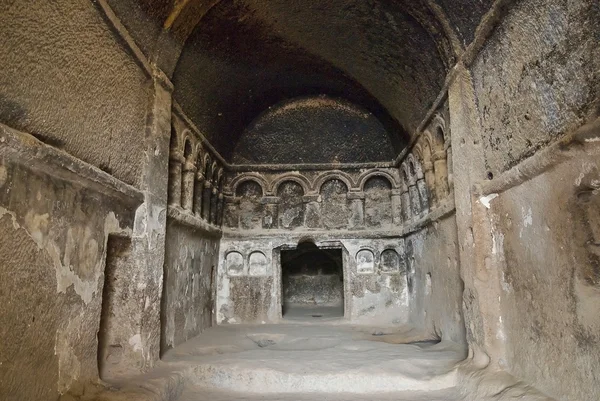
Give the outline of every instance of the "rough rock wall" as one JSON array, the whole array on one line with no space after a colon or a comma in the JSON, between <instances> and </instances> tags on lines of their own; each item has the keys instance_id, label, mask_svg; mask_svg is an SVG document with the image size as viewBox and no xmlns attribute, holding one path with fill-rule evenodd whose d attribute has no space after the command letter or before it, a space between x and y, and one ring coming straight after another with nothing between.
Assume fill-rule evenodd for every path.
<instances>
[{"instance_id":1,"label":"rough rock wall","mask_svg":"<svg viewBox=\"0 0 600 401\"><path fill-rule=\"evenodd\" d=\"M516 3L486 44L469 71L460 70L449 90L449 99L458 232L462 277L465 283L464 308L470 352L476 366L504 369L557 399L596 400L598 395L597 285L585 283L587 277L594 281L596 232L595 206L584 212L583 202L576 208L578 191L586 192L582 197L593 205L598 174L583 188L578 184L597 168L598 153L582 153L573 161L548 172L563 156L545 153L558 140L598 116L598 51L599 23L597 2L583 0L564 2L530 0ZM554 150L560 154L568 145L560 143ZM496 188L490 192L478 193L480 187ZM583 141L573 145L579 150L588 145ZM585 312L593 302L596 314Z\"/></svg>"},{"instance_id":2,"label":"rough rock wall","mask_svg":"<svg viewBox=\"0 0 600 401\"><path fill-rule=\"evenodd\" d=\"M493 233L497 251L505 261L502 276L502 318L507 349L506 366L511 373L558 399L590 401L600 399L600 316L599 312L600 297L600 151L586 159L571 161L501 194L491 202Z\"/></svg>"},{"instance_id":3,"label":"rough rock wall","mask_svg":"<svg viewBox=\"0 0 600 401\"><path fill-rule=\"evenodd\" d=\"M438 338L464 344L466 340L462 308L463 285L459 271L458 246L455 216L451 215L430 225L423 229L406 237L405 242L408 276L410 315L410 322L418 327L423 327L432 338Z\"/></svg>"},{"instance_id":4,"label":"rough rock wall","mask_svg":"<svg viewBox=\"0 0 600 401\"><path fill-rule=\"evenodd\" d=\"M0 312L3 321L0 330L0 399L10 401L55 399L77 381L96 380L98 376L97 353L98 347L97 336L100 322L107 241L110 234L131 235L134 209L142 202L142 194L130 188L134 192L105 191L109 186L118 182L100 171L80 163L61 152L53 151L28 135L2 128L0 135ZM100 181L108 185L97 185Z\"/></svg>"},{"instance_id":5,"label":"rough rock wall","mask_svg":"<svg viewBox=\"0 0 600 401\"><path fill-rule=\"evenodd\" d=\"M143 136L151 81L127 51L123 43L111 29L93 2L83 0L31 1L10 1L8 6L3 6L0 15L0 35L4 38L0 45L0 53L4 55L0 61L0 122L22 131L30 133L42 141L62 149L132 185L138 184L141 174L144 142L139 139Z\"/></svg>"},{"instance_id":6,"label":"rough rock wall","mask_svg":"<svg viewBox=\"0 0 600 401\"><path fill-rule=\"evenodd\" d=\"M212 325L213 317L212 313L214 304L214 282L218 260L219 239L191 227L182 225L169 219L167 229L165 256L164 279L161 319L161 353L177 345L198 334Z\"/></svg>"},{"instance_id":7,"label":"rough rock wall","mask_svg":"<svg viewBox=\"0 0 600 401\"><path fill-rule=\"evenodd\" d=\"M483 145L486 167L494 176L513 166L550 142L582 124L590 113L599 108L598 97L600 90L600 8L595 0L580 0L567 2L544 0L530 0L516 3L500 26L486 44L472 68L483 132Z\"/></svg>"}]
</instances>

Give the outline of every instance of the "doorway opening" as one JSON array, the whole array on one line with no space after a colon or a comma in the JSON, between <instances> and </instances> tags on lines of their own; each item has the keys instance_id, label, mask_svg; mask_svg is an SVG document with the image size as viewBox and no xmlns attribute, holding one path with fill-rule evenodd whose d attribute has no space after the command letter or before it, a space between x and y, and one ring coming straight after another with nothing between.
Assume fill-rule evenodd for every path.
<instances>
[{"instance_id":1,"label":"doorway opening","mask_svg":"<svg viewBox=\"0 0 600 401\"><path fill-rule=\"evenodd\" d=\"M320 248L312 242L301 242L295 250L281 250L282 286L282 315L285 319L304 320L314 320L330 318L339 318L344 316L343 254L341 248Z\"/></svg>"}]
</instances>

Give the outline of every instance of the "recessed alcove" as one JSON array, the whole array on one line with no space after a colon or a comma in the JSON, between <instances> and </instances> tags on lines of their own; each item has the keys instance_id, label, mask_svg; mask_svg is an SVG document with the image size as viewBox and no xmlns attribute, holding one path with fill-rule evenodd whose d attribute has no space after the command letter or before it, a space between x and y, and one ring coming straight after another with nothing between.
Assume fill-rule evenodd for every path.
<instances>
[{"instance_id":1,"label":"recessed alcove","mask_svg":"<svg viewBox=\"0 0 600 401\"><path fill-rule=\"evenodd\" d=\"M301 242L296 249L283 250L280 252L281 264L282 294L282 315L284 319L309 319L344 317L344 309L343 257L341 248L320 248L312 242Z\"/></svg>"}]
</instances>

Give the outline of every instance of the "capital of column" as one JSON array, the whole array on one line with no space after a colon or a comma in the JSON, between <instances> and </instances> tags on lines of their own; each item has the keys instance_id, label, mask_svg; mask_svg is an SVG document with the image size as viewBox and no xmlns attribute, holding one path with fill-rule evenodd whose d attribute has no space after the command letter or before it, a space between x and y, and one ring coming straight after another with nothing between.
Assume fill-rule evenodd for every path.
<instances>
[{"instance_id":1,"label":"capital of column","mask_svg":"<svg viewBox=\"0 0 600 401\"><path fill-rule=\"evenodd\" d=\"M446 151L442 150L443 151L440 151L433 153L432 157L434 161L445 160L446 160Z\"/></svg>"},{"instance_id":2,"label":"capital of column","mask_svg":"<svg viewBox=\"0 0 600 401\"><path fill-rule=\"evenodd\" d=\"M304 195L302 198L303 203L318 202L320 199L320 194L310 194L308 195Z\"/></svg>"},{"instance_id":3,"label":"capital of column","mask_svg":"<svg viewBox=\"0 0 600 401\"><path fill-rule=\"evenodd\" d=\"M190 161L186 161L183 165L183 171L186 172L195 172L197 171L197 167L191 162Z\"/></svg>"},{"instance_id":4,"label":"capital of column","mask_svg":"<svg viewBox=\"0 0 600 401\"><path fill-rule=\"evenodd\" d=\"M362 191L355 191L353 192L348 192L347 195L347 199L350 200L361 200L365 199L365 193Z\"/></svg>"},{"instance_id":5,"label":"capital of column","mask_svg":"<svg viewBox=\"0 0 600 401\"><path fill-rule=\"evenodd\" d=\"M263 196L261 199L261 204L266 204L264 205L273 204L279 204L280 202L280 197L276 196Z\"/></svg>"},{"instance_id":6,"label":"capital of column","mask_svg":"<svg viewBox=\"0 0 600 401\"><path fill-rule=\"evenodd\" d=\"M173 163L181 163L181 164L185 163L185 159L181 153L182 152L180 152L176 150L170 150L169 155L169 161Z\"/></svg>"}]
</instances>

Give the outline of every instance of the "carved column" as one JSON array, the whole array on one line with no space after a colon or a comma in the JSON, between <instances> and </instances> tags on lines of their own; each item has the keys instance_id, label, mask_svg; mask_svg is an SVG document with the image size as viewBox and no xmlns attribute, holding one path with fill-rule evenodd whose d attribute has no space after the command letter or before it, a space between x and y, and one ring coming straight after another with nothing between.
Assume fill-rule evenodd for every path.
<instances>
[{"instance_id":1,"label":"carved column","mask_svg":"<svg viewBox=\"0 0 600 401\"><path fill-rule=\"evenodd\" d=\"M217 204L217 208L216 225L220 227L221 225L222 227L223 220L224 200L224 194L219 192Z\"/></svg>"},{"instance_id":2,"label":"carved column","mask_svg":"<svg viewBox=\"0 0 600 401\"><path fill-rule=\"evenodd\" d=\"M204 182L205 178L202 171L197 171L195 179L196 179L194 190L194 194L193 211L196 216L201 217L202 204L203 194Z\"/></svg>"},{"instance_id":3,"label":"carved column","mask_svg":"<svg viewBox=\"0 0 600 401\"><path fill-rule=\"evenodd\" d=\"M262 221L262 228L265 229L277 228L278 216L278 206L280 199L276 196L264 196L261 201L264 206L264 213Z\"/></svg>"},{"instance_id":4,"label":"carved column","mask_svg":"<svg viewBox=\"0 0 600 401\"><path fill-rule=\"evenodd\" d=\"M182 165L185 161L185 160L180 152L175 150L171 150L169 157L169 167L168 190L168 204L172 206L181 206L181 195L182 173Z\"/></svg>"},{"instance_id":5,"label":"carved column","mask_svg":"<svg viewBox=\"0 0 600 401\"><path fill-rule=\"evenodd\" d=\"M419 192L415 181L413 177L409 184L408 188L411 208L411 216L418 216L421 212L421 204Z\"/></svg>"},{"instance_id":6,"label":"carved column","mask_svg":"<svg viewBox=\"0 0 600 401\"><path fill-rule=\"evenodd\" d=\"M435 188L435 179L434 166L431 161L426 161L423 163L425 182L426 182L427 192L429 196L429 205L431 206L437 203L437 198Z\"/></svg>"},{"instance_id":7,"label":"carved column","mask_svg":"<svg viewBox=\"0 0 600 401\"><path fill-rule=\"evenodd\" d=\"M311 194L305 195L302 198L304 205L305 212L304 219L304 225L308 228L317 228L322 226L321 199L320 194Z\"/></svg>"},{"instance_id":8,"label":"carved column","mask_svg":"<svg viewBox=\"0 0 600 401\"><path fill-rule=\"evenodd\" d=\"M429 210L429 196L426 183L425 182L424 178L419 178L416 183L420 201L420 211L423 213L427 213Z\"/></svg>"},{"instance_id":9,"label":"carved column","mask_svg":"<svg viewBox=\"0 0 600 401\"><path fill-rule=\"evenodd\" d=\"M452 148L450 145L447 149L446 153L447 157L447 169L448 189L448 193L449 193L453 192L454 186L453 164L452 155Z\"/></svg>"},{"instance_id":10,"label":"carved column","mask_svg":"<svg viewBox=\"0 0 600 401\"><path fill-rule=\"evenodd\" d=\"M401 190L401 203L403 219L404 221L408 221L411 219L412 215L411 201L409 191L407 183L403 182Z\"/></svg>"},{"instance_id":11,"label":"carved column","mask_svg":"<svg viewBox=\"0 0 600 401\"><path fill-rule=\"evenodd\" d=\"M348 225L350 229L364 228L364 211L365 193L361 191L359 192L347 192L347 198L350 203L350 215Z\"/></svg>"},{"instance_id":12,"label":"carved column","mask_svg":"<svg viewBox=\"0 0 600 401\"><path fill-rule=\"evenodd\" d=\"M448 173L446 157L446 152L442 150L435 153L433 155L435 173L436 191L438 200L440 201L445 198L448 194Z\"/></svg>"},{"instance_id":13,"label":"carved column","mask_svg":"<svg viewBox=\"0 0 600 401\"><path fill-rule=\"evenodd\" d=\"M195 174L197 169L195 165L189 161L186 161L183 165L182 180L181 201L181 205L184 210L192 211L193 206L194 188Z\"/></svg>"},{"instance_id":14,"label":"carved column","mask_svg":"<svg viewBox=\"0 0 600 401\"><path fill-rule=\"evenodd\" d=\"M216 186L213 186L211 193L210 201L210 205L209 222L212 224L216 224L217 220L217 209L219 193Z\"/></svg>"},{"instance_id":15,"label":"carved column","mask_svg":"<svg viewBox=\"0 0 600 401\"><path fill-rule=\"evenodd\" d=\"M392 189L391 193L392 215L392 221L394 225L401 225L403 221L402 214L402 189Z\"/></svg>"},{"instance_id":16,"label":"carved column","mask_svg":"<svg viewBox=\"0 0 600 401\"><path fill-rule=\"evenodd\" d=\"M211 195L212 193L212 184L209 179L205 179L202 197L202 206L201 217L208 222L210 219Z\"/></svg>"}]
</instances>

